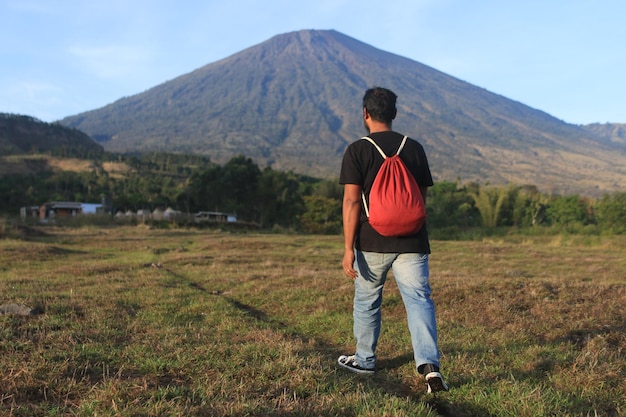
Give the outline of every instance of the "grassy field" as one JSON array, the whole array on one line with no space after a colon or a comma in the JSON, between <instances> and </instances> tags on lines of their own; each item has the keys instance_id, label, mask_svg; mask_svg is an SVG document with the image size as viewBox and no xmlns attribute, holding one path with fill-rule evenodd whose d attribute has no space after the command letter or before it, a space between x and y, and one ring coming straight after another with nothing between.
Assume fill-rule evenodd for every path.
<instances>
[{"instance_id":1,"label":"grassy field","mask_svg":"<svg viewBox=\"0 0 626 417\"><path fill-rule=\"evenodd\" d=\"M7 232L0 241L0 304L20 303L35 309L33 316L0 314L0 416L556 416L626 416L626 237L522 237L474 242L432 241L431 279L437 311L443 372L452 390L434 396L426 393L424 381L415 371L403 305L393 279L385 289L382 335L379 346L379 372L371 378L350 374L336 366L336 356L353 350L351 307L354 284L341 274L342 238L335 236L267 235L177 229L165 230L141 226L112 228L44 228Z\"/></svg>"}]
</instances>

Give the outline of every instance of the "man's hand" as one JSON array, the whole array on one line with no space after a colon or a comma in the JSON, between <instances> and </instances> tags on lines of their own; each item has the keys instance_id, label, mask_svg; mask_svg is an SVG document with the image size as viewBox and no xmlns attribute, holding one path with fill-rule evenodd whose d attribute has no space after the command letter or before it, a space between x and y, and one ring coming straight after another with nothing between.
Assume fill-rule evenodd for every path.
<instances>
[{"instance_id":1,"label":"man's hand","mask_svg":"<svg viewBox=\"0 0 626 417\"><path fill-rule=\"evenodd\" d=\"M342 265L345 275L352 279L356 278L358 274L354 268L355 256L353 249L346 249L343 256Z\"/></svg>"},{"instance_id":2,"label":"man's hand","mask_svg":"<svg viewBox=\"0 0 626 417\"><path fill-rule=\"evenodd\" d=\"M361 207L361 186L353 184L344 184L344 193L342 207L342 213L344 237L344 254L342 264L343 270L346 275L354 280L357 276L357 272L354 268L355 257L354 248L357 232Z\"/></svg>"}]
</instances>

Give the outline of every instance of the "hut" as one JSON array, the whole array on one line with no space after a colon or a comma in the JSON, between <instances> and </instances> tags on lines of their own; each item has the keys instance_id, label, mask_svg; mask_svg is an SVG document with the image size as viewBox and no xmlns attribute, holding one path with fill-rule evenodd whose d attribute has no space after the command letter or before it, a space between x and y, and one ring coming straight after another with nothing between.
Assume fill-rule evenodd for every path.
<instances>
[{"instance_id":1,"label":"hut","mask_svg":"<svg viewBox=\"0 0 626 417\"><path fill-rule=\"evenodd\" d=\"M52 220L56 218L65 217L72 217L78 214L82 214L83 212L82 203L72 202L50 202L42 205L39 209L39 220L42 222L46 222Z\"/></svg>"},{"instance_id":2,"label":"hut","mask_svg":"<svg viewBox=\"0 0 626 417\"><path fill-rule=\"evenodd\" d=\"M206 222L204 221L213 222L220 222L237 223L237 217L235 214L219 212L205 211L200 211L195 214L194 217L195 222Z\"/></svg>"}]
</instances>

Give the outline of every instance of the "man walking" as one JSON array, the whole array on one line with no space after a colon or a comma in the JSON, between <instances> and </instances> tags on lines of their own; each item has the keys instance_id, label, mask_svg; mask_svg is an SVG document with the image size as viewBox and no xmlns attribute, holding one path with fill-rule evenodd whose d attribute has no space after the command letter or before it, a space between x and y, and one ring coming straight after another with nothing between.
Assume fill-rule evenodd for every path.
<instances>
[{"instance_id":1,"label":"man walking","mask_svg":"<svg viewBox=\"0 0 626 417\"><path fill-rule=\"evenodd\" d=\"M342 209L345 247L342 265L345 274L354 280L355 286L353 313L356 350L354 355L341 355L338 360L339 365L353 372L372 375L375 371L377 342L380 334L382 295L388 271L392 270L405 306L414 355L418 372L425 377L429 392L447 391L448 387L439 371L439 354L434 305L430 297L428 258L430 249L426 226L422 227L417 233L406 236L390 237L381 235L370 225L361 201L366 204L375 178L384 160L374 145L367 140L358 140L349 146L344 154L339 181L345 186ZM396 95L388 89L376 87L366 91L363 100L363 120L370 137L387 156L391 156L401 149L400 157L417 182L423 198L426 198L427 187L432 186L433 182L424 149L417 141L409 139L401 146L404 136L392 130L392 122L396 116Z\"/></svg>"}]
</instances>

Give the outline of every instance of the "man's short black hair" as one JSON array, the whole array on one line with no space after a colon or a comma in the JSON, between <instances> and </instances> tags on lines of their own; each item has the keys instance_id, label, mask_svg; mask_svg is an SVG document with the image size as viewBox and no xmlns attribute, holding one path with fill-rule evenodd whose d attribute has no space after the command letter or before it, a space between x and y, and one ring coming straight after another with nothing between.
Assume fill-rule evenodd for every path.
<instances>
[{"instance_id":1,"label":"man's short black hair","mask_svg":"<svg viewBox=\"0 0 626 417\"><path fill-rule=\"evenodd\" d=\"M374 120L390 124L395 118L397 113L396 104L397 95L388 89L380 87L375 87L367 90L363 98L363 106Z\"/></svg>"}]
</instances>

